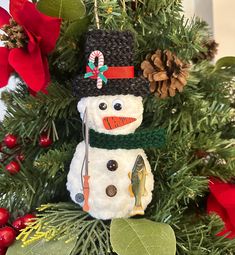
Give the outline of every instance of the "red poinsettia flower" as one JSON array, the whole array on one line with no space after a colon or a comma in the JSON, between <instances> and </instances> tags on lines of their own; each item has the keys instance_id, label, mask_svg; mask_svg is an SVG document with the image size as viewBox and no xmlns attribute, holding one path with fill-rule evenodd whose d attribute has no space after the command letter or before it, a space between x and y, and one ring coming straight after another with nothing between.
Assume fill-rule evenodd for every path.
<instances>
[{"instance_id":1,"label":"red poinsettia flower","mask_svg":"<svg viewBox=\"0 0 235 255\"><path fill-rule=\"evenodd\" d=\"M0 29L8 28L10 32L11 27L19 38L26 38L25 45L21 45L18 41L14 47L15 37L12 44L8 44L5 42L6 47L0 47L0 87L7 85L9 77L15 70L29 87L33 91L37 92L45 89L49 82L50 78L47 56L55 47L57 39L58 39L60 32L61 19L49 17L43 14L37 10L35 4L32 3L26 0L10 0L10 11L11 17L4 9L0 7ZM22 34L18 34L18 30L22 31ZM11 40L10 36L7 37ZM13 27L14 23L16 27Z\"/></svg>"},{"instance_id":2,"label":"red poinsettia flower","mask_svg":"<svg viewBox=\"0 0 235 255\"><path fill-rule=\"evenodd\" d=\"M211 178L210 181L209 186L211 194L209 195L207 203L207 209L208 213L215 213L219 215L224 222L224 229L216 235L221 236L227 235L225 236L228 238L233 239L235 236L235 184L222 182L221 180L215 178Z\"/></svg>"}]
</instances>

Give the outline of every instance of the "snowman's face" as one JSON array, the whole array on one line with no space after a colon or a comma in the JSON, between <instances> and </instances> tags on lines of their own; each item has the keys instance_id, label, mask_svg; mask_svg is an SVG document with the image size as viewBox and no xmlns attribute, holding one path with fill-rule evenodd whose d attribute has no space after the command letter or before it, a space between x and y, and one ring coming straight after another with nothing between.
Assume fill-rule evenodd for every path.
<instances>
[{"instance_id":1,"label":"snowman's face","mask_svg":"<svg viewBox=\"0 0 235 255\"><path fill-rule=\"evenodd\" d=\"M80 113L82 119L84 119L84 113L87 108L87 113L88 127L98 132L109 134L127 134L132 133L141 125L143 117L143 106L142 97L138 97L131 95L119 95L115 96L107 96L89 97L81 99L78 104L78 110Z\"/></svg>"}]
</instances>

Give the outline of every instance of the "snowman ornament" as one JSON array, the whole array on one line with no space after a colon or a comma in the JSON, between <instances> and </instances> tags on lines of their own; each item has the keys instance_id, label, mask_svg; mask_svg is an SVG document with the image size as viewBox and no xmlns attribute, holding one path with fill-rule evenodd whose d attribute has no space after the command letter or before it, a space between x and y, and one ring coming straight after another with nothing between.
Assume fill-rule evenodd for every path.
<instances>
[{"instance_id":1,"label":"snowman ornament","mask_svg":"<svg viewBox=\"0 0 235 255\"><path fill-rule=\"evenodd\" d=\"M154 181L149 162L143 148L150 147L158 147L162 142L162 132L135 132L142 122L143 118L143 97L148 94L148 85L145 79L134 77L133 56L133 35L129 32L94 30L87 33L86 52L88 63L85 75L79 76L75 79L74 84L75 93L79 97L78 110L85 125L84 140L77 147L68 173L67 188L73 201L78 204L94 218L105 220L115 218L124 218L136 215L143 215L146 208L151 201Z\"/></svg>"}]
</instances>

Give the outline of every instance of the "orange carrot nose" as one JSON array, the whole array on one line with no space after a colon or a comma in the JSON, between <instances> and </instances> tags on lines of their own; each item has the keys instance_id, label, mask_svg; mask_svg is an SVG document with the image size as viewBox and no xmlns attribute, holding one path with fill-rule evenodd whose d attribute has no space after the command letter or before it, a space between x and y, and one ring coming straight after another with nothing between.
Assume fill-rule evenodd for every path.
<instances>
[{"instance_id":1,"label":"orange carrot nose","mask_svg":"<svg viewBox=\"0 0 235 255\"><path fill-rule=\"evenodd\" d=\"M107 117L103 118L103 122L104 126L107 130L111 130L116 128L124 126L133 122L136 121L136 118L126 117L117 117L113 116L111 117Z\"/></svg>"}]
</instances>

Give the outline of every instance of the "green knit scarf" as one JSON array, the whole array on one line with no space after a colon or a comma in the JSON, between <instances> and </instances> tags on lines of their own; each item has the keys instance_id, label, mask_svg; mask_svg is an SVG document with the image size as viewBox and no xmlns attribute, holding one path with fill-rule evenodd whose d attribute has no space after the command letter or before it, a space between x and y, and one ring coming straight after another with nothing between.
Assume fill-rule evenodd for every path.
<instances>
[{"instance_id":1,"label":"green knit scarf","mask_svg":"<svg viewBox=\"0 0 235 255\"><path fill-rule=\"evenodd\" d=\"M133 149L144 148L142 149L151 148L161 148L165 143L165 130L163 129L152 130L142 131L125 135L113 135L101 133L99 133L91 129L90 132L90 146L93 147L111 150L114 149Z\"/></svg>"}]
</instances>

